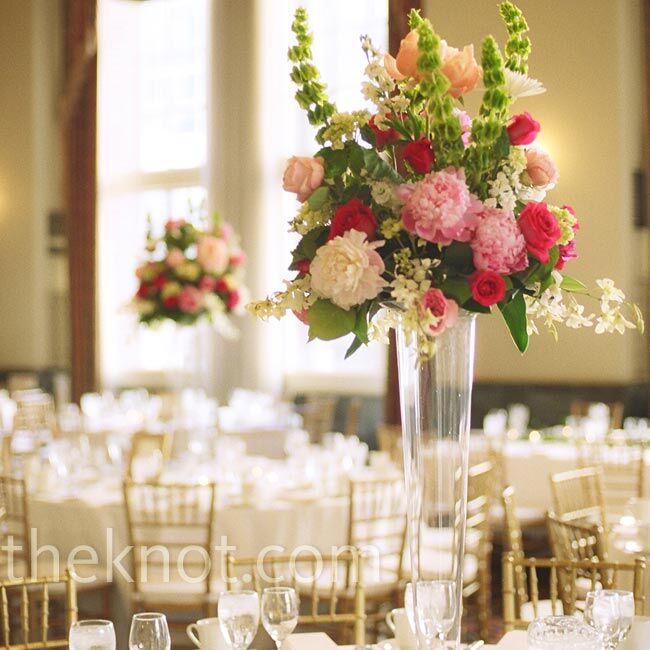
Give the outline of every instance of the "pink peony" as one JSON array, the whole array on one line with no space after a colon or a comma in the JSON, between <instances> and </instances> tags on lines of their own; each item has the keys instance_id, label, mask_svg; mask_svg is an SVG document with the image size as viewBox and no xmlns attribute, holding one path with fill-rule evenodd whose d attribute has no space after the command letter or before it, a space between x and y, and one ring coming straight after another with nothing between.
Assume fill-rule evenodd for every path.
<instances>
[{"instance_id":1,"label":"pink peony","mask_svg":"<svg viewBox=\"0 0 650 650\"><path fill-rule=\"evenodd\" d=\"M556 165L547 153L540 149L532 148L526 150L527 165L525 170L522 175L522 180L524 184L539 188L543 188L555 185L559 178L559 172Z\"/></svg>"},{"instance_id":2,"label":"pink peony","mask_svg":"<svg viewBox=\"0 0 650 650\"><path fill-rule=\"evenodd\" d=\"M481 271L492 271L503 274L508 274L524 270L528 265L528 259L526 251L526 243L513 213L496 208L485 207L480 215L479 222L470 245L472 249L474 266Z\"/></svg>"},{"instance_id":3,"label":"pink peony","mask_svg":"<svg viewBox=\"0 0 650 650\"><path fill-rule=\"evenodd\" d=\"M205 271L219 275L224 272L228 265L230 256L227 246L224 240L213 236L206 235L201 237L197 243L197 261Z\"/></svg>"},{"instance_id":4,"label":"pink peony","mask_svg":"<svg viewBox=\"0 0 650 650\"><path fill-rule=\"evenodd\" d=\"M203 302L203 297L201 291L194 286L188 285L182 289L178 299L178 303L180 310L186 313L193 314L197 312L202 308Z\"/></svg>"},{"instance_id":5,"label":"pink peony","mask_svg":"<svg viewBox=\"0 0 650 650\"><path fill-rule=\"evenodd\" d=\"M399 198L405 203L401 215L405 228L409 231L430 242L447 245L454 241L469 241L477 223L477 213L482 205L475 196L471 194L466 184L464 170L448 167L444 170L430 173L417 183L401 185L398 189Z\"/></svg>"},{"instance_id":6,"label":"pink peony","mask_svg":"<svg viewBox=\"0 0 650 650\"><path fill-rule=\"evenodd\" d=\"M211 276L205 275L200 280L198 284L199 289L203 291L210 292L215 292L217 285L217 279Z\"/></svg>"},{"instance_id":7,"label":"pink peony","mask_svg":"<svg viewBox=\"0 0 650 650\"><path fill-rule=\"evenodd\" d=\"M454 300L446 298L441 290L436 288L432 288L424 293L420 301L420 305L423 310L431 312L431 314L439 319L435 325L431 325L430 330L433 335L441 334L447 327L451 327L457 322L459 308L457 303Z\"/></svg>"},{"instance_id":8,"label":"pink peony","mask_svg":"<svg viewBox=\"0 0 650 650\"><path fill-rule=\"evenodd\" d=\"M285 191L295 193L300 202L305 202L311 195L322 183L324 176L324 162L322 158L302 157L293 156L288 162L283 177L283 187Z\"/></svg>"},{"instance_id":9,"label":"pink peony","mask_svg":"<svg viewBox=\"0 0 650 650\"><path fill-rule=\"evenodd\" d=\"M450 82L450 86L447 91L453 98L458 98L470 91L474 89L481 77L481 69L474 57L474 50L473 45L466 45L462 51L448 45L443 39L440 43L440 55L443 63L441 70Z\"/></svg>"},{"instance_id":10,"label":"pink peony","mask_svg":"<svg viewBox=\"0 0 650 650\"><path fill-rule=\"evenodd\" d=\"M178 267L183 264L186 260L184 253L180 249L176 248L172 248L169 252L166 258L166 263L169 267L174 269Z\"/></svg>"},{"instance_id":11,"label":"pink peony","mask_svg":"<svg viewBox=\"0 0 650 650\"><path fill-rule=\"evenodd\" d=\"M471 118L467 112L457 107L453 108L453 115L457 117L460 123L462 134L462 141L466 149L469 145L471 136L472 122Z\"/></svg>"}]
</instances>

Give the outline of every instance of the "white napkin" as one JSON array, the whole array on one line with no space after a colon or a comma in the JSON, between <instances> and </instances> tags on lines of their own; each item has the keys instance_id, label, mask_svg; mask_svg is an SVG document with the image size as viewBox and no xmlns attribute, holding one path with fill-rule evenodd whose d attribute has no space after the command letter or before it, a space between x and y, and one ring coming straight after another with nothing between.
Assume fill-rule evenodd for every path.
<instances>
[{"instance_id":1,"label":"white napkin","mask_svg":"<svg viewBox=\"0 0 650 650\"><path fill-rule=\"evenodd\" d=\"M527 632L519 630L509 632L500 640L496 647L502 650L525 650L527 647Z\"/></svg>"},{"instance_id":2,"label":"white napkin","mask_svg":"<svg viewBox=\"0 0 650 650\"><path fill-rule=\"evenodd\" d=\"M338 647L326 633L304 633L302 634L293 634L288 637L284 644L285 650L336 650Z\"/></svg>"},{"instance_id":3,"label":"white napkin","mask_svg":"<svg viewBox=\"0 0 650 650\"><path fill-rule=\"evenodd\" d=\"M650 643L650 617L644 617L638 616L635 617L631 631L627 639L620 645L619 650L647 650Z\"/></svg>"}]
</instances>

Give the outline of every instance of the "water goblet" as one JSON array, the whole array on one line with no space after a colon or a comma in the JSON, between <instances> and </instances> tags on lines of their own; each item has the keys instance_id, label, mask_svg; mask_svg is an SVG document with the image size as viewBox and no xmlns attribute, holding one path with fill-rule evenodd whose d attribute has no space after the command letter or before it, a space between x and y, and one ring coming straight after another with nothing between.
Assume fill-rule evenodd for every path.
<instances>
[{"instance_id":1,"label":"water goblet","mask_svg":"<svg viewBox=\"0 0 650 650\"><path fill-rule=\"evenodd\" d=\"M439 647L444 648L446 636L452 627L456 616L456 585L454 581L448 580L433 580L429 581L418 581L415 585L415 595L413 584L409 583L406 588L405 595L405 606L411 626L416 634L423 639L426 648L434 647L433 642L437 639Z\"/></svg>"},{"instance_id":2,"label":"water goblet","mask_svg":"<svg viewBox=\"0 0 650 650\"><path fill-rule=\"evenodd\" d=\"M219 597L218 606L218 615L223 635L226 641L233 650L246 650L253 641L259 625L260 609L259 595L254 591L243 591L235 593L225 592Z\"/></svg>"},{"instance_id":3,"label":"water goblet","mask_svg":"<svg viewBox=\"0 0 650 650\"><path fill-rule=\"evenodd\" d=\"M584 617L586 622L599 632L603 638L603 650L614 650L618 645L620 630L621 617L620 600L618 594L614 592L605 590L600 590L587 593L585 602Z\"/></svg>"},{"instance_id":4,"label":"water goblet","mask_svg":"<svg viewBox=\"0 0 650 650\"><path fill-rule=\"evenodd\" d=\"M619 628L618 643L620 643L626 639L630 632L634 620L635 610L634 596L632 592L623 590L603 590L604 592L617 594L619 599L620 616L619 623Z\"/></svg>"},{"instance_id":5,"label":"water goblet","mask_svg":"<svg viewBox=\"0 0 650 650\"><path fill-rule=\"evenodd\" d=\"M262 596L261 607L262 622L265 629L280 650L283 642L294 630L298 622L298 615L299 601L295 589L288 587L274 587L264 589Z\"/></svg>"},{"instance_id":6,"label":"water goblet","mask_svg":"<svg viewBox=\"0 0 650 650\"><path fill-rule=\"evenodd\" d=\"M105 620L82 620L72 624L69 634L69 646L70 650L116 650L116 639L114 627L111 621Z\"/></svg>"},{"instance_id":7,"label":"water goblet","mask_svg":"<svg viewBox=\"0 0 650 650\"><path fill-rule=\"evenodd\" d=\"M171 646L171 640L166 617L163 613L138 613L133 616L130 630L129 641L129 650L170 650Z\"/></svg>"}]
</instances>

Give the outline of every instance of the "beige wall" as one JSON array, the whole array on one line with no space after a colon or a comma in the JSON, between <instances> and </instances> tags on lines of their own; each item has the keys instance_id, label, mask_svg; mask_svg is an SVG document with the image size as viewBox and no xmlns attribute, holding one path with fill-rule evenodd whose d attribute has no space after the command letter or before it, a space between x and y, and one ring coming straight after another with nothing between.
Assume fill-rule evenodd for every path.
<instances>
[{"instance_id":1,"label":"beige wall","mask_svg":"<svg viewBox=\"0 0 650 650\"><path fill-rule=\"evenodd\" d=\"M57 110L60 82L59 66L60 24L57 0L1 0L0 12L0 368L12 366L37 367L57 362L57 350L52 338L50 311L53 297L62 293L59 270L47 253L47 213L61 207L60 179L61 157Z\"/></svg>"},{"instance_id":2,"label":"beige wall","mask_svg":"<svg viewBox=\"0 0 650 650\"><path fill-rule=\"evenodd\" d=\"M566 271L591 283L598 277L612 277L640 301L646 292L643 278L647 278L648 238L632 228L632 171L642 163L641 66L640 0L518 0L530 24L533 46L529 74L542 80L549 91L545 95L521 100L515 105L516 112L529 111L542 123L541 141L558 163L561 175L559 185L549 197L552 202L573 204L583 225L578 240L580 259L567 267ZM632 382L647 374L647 341L632 332L622 336L561 330L558 345L546 333L532 339L530 350L523 359L511 344L501 319L497 316L479 319L476 379L486 381ZM505 31L494 2L482 0L457 0L453 5L427 0L425 12L438 32L456 47L473 42L478 49L484 34L491 33L503 44Z\"/></svg>"}]
</instances>

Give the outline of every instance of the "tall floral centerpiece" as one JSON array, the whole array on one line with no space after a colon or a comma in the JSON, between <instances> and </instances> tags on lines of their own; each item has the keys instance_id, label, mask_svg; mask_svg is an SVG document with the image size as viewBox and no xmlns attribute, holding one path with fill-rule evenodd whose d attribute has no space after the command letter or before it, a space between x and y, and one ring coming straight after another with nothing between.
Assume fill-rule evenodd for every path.
<instances>
[{"instance_id":1,"label":"tall floral centerpiece","mask_svg":"<svg viewBox=\"0 0 650 650\"><path fill-rule=\"evenodd\" d=\"M200 383L207 383L210 379L208 347L214 329L226 337L233 337L238 332L231 322L231 315L242 311L246 298L243 276L246 257L230 224L215 215L213 219L171 219L166 222L161 233L156 234L149 221L144 254L145 260L137 267L136 274L139 284L133 303L141 325L169 327L171 335L167 343L179 352L178 370L183 374L205 367Z\"/></svg>"},{"instance_id":2,"label":"tall floral centerpiece","mask_svg":"<svg viewBox=\"0 0 650 650\"><path fill-rule=\"evenodd\" d=\"M572 328L593 327L597 333L620 332L643 325L640 312L609 279L598 280L595 293L564 270L576 256L580 220L572 206L549 204L544 197L558 182L559 172L549 154L535 144L541 126L531 113L511 110L517 99L545 92L543 85L528 75L527 62L531 48L526 21L517 7L507 0L499 5L508 36L503 51L491 35L480 46L480 65L470 44L459 50L438 37L429 21L412 11L410 29L395 57L380 52L366 36L360 42L368 60L362 93L373 109L341 113L327 96L312 56L306 11L298 9L293 25L296 41L289 51L297 101L317 130L315 156L290 158L284 177L284 189L294 193L301 204L290 225L299 238L289 269L295 273L282 290L248 307L259 318L281 317L289 310L308 326L308 338L331 339L351 335L350 354L373 339L386 341L389 328L398 329L398 353L411 563L414 584L415 618L422 648L447 639L459 643L475 322L476 314L499 313L519 351L525 352L531 334L544 327L556 335L559 324ZM448 558L427 567L421 555L421 539L429 527L448 530ZM477 115L465 112L463 97L473 91L483 92ZM583 302L593 300L593 312Z\"/></svg>"}]
</instances>

